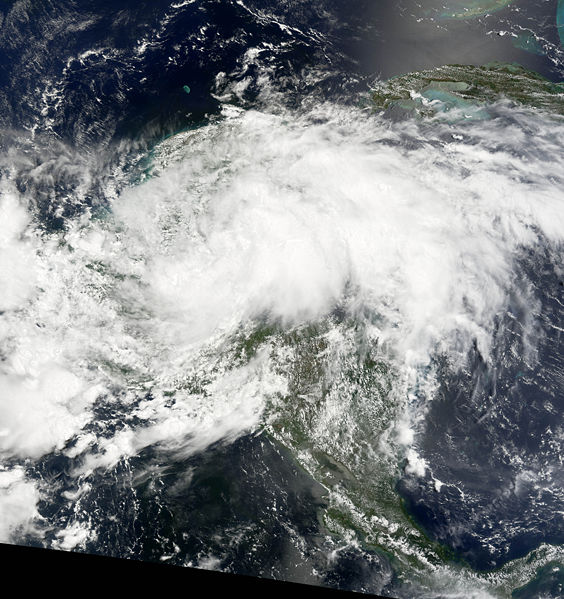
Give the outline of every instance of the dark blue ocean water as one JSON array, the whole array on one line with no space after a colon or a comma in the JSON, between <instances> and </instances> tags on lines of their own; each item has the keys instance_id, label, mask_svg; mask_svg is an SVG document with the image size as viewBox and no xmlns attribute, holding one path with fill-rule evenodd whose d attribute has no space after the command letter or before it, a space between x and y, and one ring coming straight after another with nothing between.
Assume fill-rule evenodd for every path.
<instances>
[{"instance_id":1,"label":"dark blue ocean water","mask_svg":"<svg viewBox=\"0 0 564 599\"><path fill-rule=\"evenodd\" d=\"M414 17L413 5L392 1L278 1L247 2L200 0L193 2L120 2L2 2L0 44L0 101L2 126L49 131L84 148L148 132L157 135L173 131L217 111L217 75L224 72L230 82L260 76L256 69L242 70L242 60L248 49L269 44L260 61L271 69L278 89L287 93L289 104L311 93L330 98L348 97L352 101L375 77L386 77L444 64L481 64L494 60L519 63L557 81L562 73L554 54L541 56L515 47L508 35L489 35L510 16L513 24L524 22L550 44L559 41L555 25L556 1L544 1L537 4L517 3L519 12L503 10L485 20L452 22L441 27ZM250 85L246 97L250 103L256 98L257 86ZM304 75L314 70L321 75L310 82ZM49 93L57 101L44 102ZM190 87L189 95L183 91L184 84Z\"/></svg>"},{"instance_id":2,"label":"dark blue ocean water","mask_svg":"<svg viewBox=\"0 0 564 599\"><path fill-rule=\"evenodd\" d=\"M106 202L99 191L115 164L125 165L160 139L176 131L204 123L220 112L222 96L238 82L247 81L244 93L230 100L246 109L262 105L265 76L289 107L325 100L356 105L374 80L446 64L483 64L491 61L516 62L558 82L564 75L556 17L557 1L521 2L483 18L442 23L419 18L415 3L384 0L287 0L101 1L20 1L0 3L0 118L1 176L13 173L19 190L34 197L39 224L46 229L64 228L67 219ZM525 353L521 331L527 318L516 291L509 316L497 322L496 365L487 367L476 348L466 372L455 375L436 357L441 379L439 396L430 409L420 443L421 453L444 485L438 494L430 480L404 475L397 486L408 510L429 537L446 545L475 569L487 570L524 555L542 543L564 543L559 449L549 441L564 412L564 367L561 329L546 326L538 336L539 365L532 368L519 358ZM184 462L162 464L163 456L148 450L107 476L100 476L81 508L98 520L98 539L85 547L89 552L151 560L167 555L171 563L201 562L207 554L222 558L223 568L234 572L324 584L367 592L394 592L392 569L388 558L374 549L346 548L331 562L326 558L339 544L328 539L318 514L326 505L325 490L294 463L290 453L265 437L246 436L231 444L218 444ZM564 299L561 273L541 250L524 261L515 286L528 285L540 306L539 323L557 323ZM87 160L99 156L96 176L85 186L74 170L48 167L59 144ZM500 35L506 26L534 30L546 45L546 52L531 52L515 46L510 35ZM68 465L62 456L49 455L34 465L35 476L43 480L65 480ZM62 499L55 496L40 506L40 513L51 523L68 517ZM523 454L523 467L518 472L507 455ZM16 149L27 157L15 166L8 157ZM260 59L250 62L246 58L251 48L261 48ZM36 177L39 165L52 176Z\"/></svg>"}]
</instances>

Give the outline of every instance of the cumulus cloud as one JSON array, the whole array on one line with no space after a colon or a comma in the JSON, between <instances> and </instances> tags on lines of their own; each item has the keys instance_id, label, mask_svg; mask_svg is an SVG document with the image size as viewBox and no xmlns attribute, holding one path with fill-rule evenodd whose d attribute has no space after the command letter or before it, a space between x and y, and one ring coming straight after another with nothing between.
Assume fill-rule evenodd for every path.
<instances>
[{"instance_id":1,"label":"cumulus cloud","mask_svg":"<svg viewBox=\"0 0 564 599\"><path fill-rule=\"evenodd\" d=\"M458 362L474 342L487 360L495 316L506 308L515 263L522 251L542 241L559 246L564 228L561 140L564 124L541 114L513 112L511 120L501 118L484 123L390 123L360 111L322 105L310 113L287 115L231 110L225 118L165 140L153 153L154 177L127 189L111 201L111 213L104 218L69 221L65 232L31 237L29 219L15 196L4 197L0 206L11 223L0 240L6 268L0 302L11 310L0 317L0 347L7 358L0 366L0 450L9 455L37 457L62 448L77 435L90 440L80 448L92 454L84 467L106 466L155 442L197 448L256 426L267 396L285 387L269 370L268 355L236 372L210 363L204 348L217 347L241 325L265 316L289 325L323 317L348 293L351 309L364 308L373 316L374 334L405 373L426 364L438 347ZM98 398L115 403L119 413L140 418L134 426L126 417L119 431L94 443L83 429L91 420L91 407ZM187 390L186 377L206 371L206 396ZM408 419L397 439L408 447L413 437ZM537 132L524 147L525 131L532 128ZM529 302L526 289L521 291L524 306Z\"/></svg>"}]
</instances>

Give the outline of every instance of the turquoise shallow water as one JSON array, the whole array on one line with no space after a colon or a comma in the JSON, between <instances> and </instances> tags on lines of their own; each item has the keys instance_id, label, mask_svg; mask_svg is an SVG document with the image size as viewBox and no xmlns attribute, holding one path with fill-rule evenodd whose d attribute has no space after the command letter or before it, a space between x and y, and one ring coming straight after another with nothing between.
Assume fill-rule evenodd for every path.
<instances>
[{"instance_id":1,"label":"turquoise shallow water","mask_svg":"<svg viewBox=\"0 0 564 599\"><path fill-rule=\"evenodd\" d=\"M432 106L439 112L444 113L454 112L466 119L479 120L489 119L490 116L486 109L475 102L468 101L448 91L430 88L423 92L422 96L426 99L432 102Z\"/></svg>"},{"instance_id":2,"label":"turquoise shallow water","mask_svg":"<svg viewBox=\"0 0 564 599\"><path fill-rule=\"evenodd\" d=\"M558 4L557 9L556 21L559 34L562 43L564 46L564 0L559 0Z\"/></svg>"},{"instance_id":3,"label":"turquoise shallow water","mask_svg":"<svg viewBox=\"0 0 564 599\"><path fill-rule=\"evenodd\" d=\"M544 55L544 50L542 46L535 36L531 34L524 33L519 35L512 40L515 47L519 48L537 55Z\"/></svg>"},{"instance_id":4,"label":"turquoise shallow water","mask_svg":"<svg viewBox=\"0 0 564 599\"><path fill-rule=\"evenodd\" d=\"M562 217L564 137L561 108L563 0L301 0L157 0L153 2L62 0L56 4L0 2L0 143L7 148L0 165L0 540L216 569L404 597L458 598L534 597L540 585L558 599L564 553L564 508L560 499L562 426L553 425L564 412L560 325L563 302ZM377 79L384 114L363 109Z\"/></svg>"},{"instance_id":5,"label":"turquoise shallow water","mask_svg":"<svg viewBox=\"0 0 564 599\"><path fill-rule=\"evenodd\" d=\"M444 5L444 9L440 16L447 18L470 18L483 15L500 10L511 4L514 0L475 0L471 1L459 0L451 0Z\"/></svg>"}]
</instances>

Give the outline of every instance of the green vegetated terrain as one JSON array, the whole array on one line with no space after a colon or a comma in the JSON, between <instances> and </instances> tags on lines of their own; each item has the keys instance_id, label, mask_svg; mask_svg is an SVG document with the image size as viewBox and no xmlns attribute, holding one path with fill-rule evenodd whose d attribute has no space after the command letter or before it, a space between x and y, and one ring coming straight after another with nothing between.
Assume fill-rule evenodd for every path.
<instances>
[{"instance_id":1,"label":"green vegetated terrain","mask_svg":"<svg viewBox=\"0 0 564 599\"><path fill-rule=\"evenodd\" d=\"M285 389L269 394L262 418L262 430L278 443L290 449L297 462L326 489L327 507L321 515L326 529L345 542L358 544L389 557L399 581L403 578L424 589L447 588L454 577L469 588L485 590L485 596L506 597L532 580L539 568L563 557L560 548L544 545L490 573L477 573L456 558L453 552L430 539L406 510L395 487L406 463L406 448L397 440L398 425L405 415L408 390L401 367L379 339L376 315L342 308L325 317L297 325L289 325L266 318L243 322L238 331L208 349L205 373L213 376L214 369L235 369L250 364L255 358L266 359L270 372L286 382ZM492 105L503 100L564 115L564 84L552 82L515 64L492 63L481 66L449 65L395 77L378 85L372 92L370 105L376 112L383 111L410 117L431 117L449 113L448 117L482 119L492 118ZM183 156L183 140L171 138L162 142L155 154L154 174ZM205 381L191 380L186 383L196 392L205 387Z\"/></svg>"},{"instance_id":2,"label":"green vegetated terrain","mask_svg":"<svg viewBox=\"0 0 564 599\"><path fill-rule=\"evenodd\" d=\"M396 490L396 483L405 465L402 448L393 433L405 407L405 386L391 358L380 344L367 318L331 317L289 328L266 321L241 330L227 343L226 349L235 368L250 361L260 352L268 352L274 371L288 381L286 391L270 397L263 418L263 429L272 439L290 449L300 465L326 489L327 508L321 516L328 531L343 540L383 554L394 564L397 584L415 585L428 590L449 584L455 574L467 588L481 589L490 597L509 597L512 590L527 584L541 566L562 557L559 548L544 545L522 558L506 564L495 572L475 573L449 549L430 539L409 514Z\"/></svg>"},{"instance_id":3,"label":"green vegetated terrain","mask_svg":"<svg viewBox=\"0 0 564 599\"><path fill-rule=\"evenodd\" d=\"M537 108L564 115L564 83L554 83L536 73L525 69L519 65L494 62L482 66L448 65L428 70L410 73L392 78L379 84L372 92L372 99L376 108L399 113L411 113L420 116L434 116L440 113L461 112L465 117L484 119L491 117L488 106L504 99L522 105Z\"/></svg>"},{"instance_id":4,"label":"green vegetated terrain","mask_svg":"<svg viewBox=\"0 0 564 599\"><path fill-rule=\"evenodd\" d=\"M324 520L328 529L350 539L355 538L376 549L395 552L406 542L421 549L427 559L443 560L448 552L423 537L404 510L394 485L401 472L402 461L394 447L393 431L402 403L398 398L396 384L399 375L364 323L352 318L337 319L328 317L322 320L287 329L265 324L242 336L237 342L239 356L251 358L260 347L269 346L275 370L288 381L287 392L271 399L264 414L265 431L272 437L290 449L304 468L327 489L329 504ZM420 557L412 557L413 566Z\"/></svg>"}]
</instances>

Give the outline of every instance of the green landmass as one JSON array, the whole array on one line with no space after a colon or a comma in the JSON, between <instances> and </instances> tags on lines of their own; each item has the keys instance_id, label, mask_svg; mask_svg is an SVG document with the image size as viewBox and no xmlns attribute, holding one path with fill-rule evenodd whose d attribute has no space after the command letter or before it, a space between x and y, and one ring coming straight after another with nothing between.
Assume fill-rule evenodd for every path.
<instances>
[{"instance_id":1,"label":"green landmass","mask_svg":"<svg viewBox=\"0 0 564 599\"><path fill-rule=\"evenodd\" d=\"M268 396L261 427L272 439L290 449L298 464L326 489L328 506L322 516L326 529L345 542L358 543L389 557L397 579L437 594L455 580L473 589L482 589L493 597L510 597L512 591L529 583L545 564L564 559L564 549L545 545L493 572L477 573L455 557L452 551L428 538L409 513L396 490L396 483L405 465L404 450L394 437L394 429L405 408L405 389L393 358L379 342L372 314L357 314L344 310L313 322L289 326L266 317L242 324L236 332L205 350L197 367L171 383L166 395L172 401L177 390L205 397L207 384L215 374L244 366L266 352L271 371L287 382L286 389ZM381 83L372 93L371 106L376 110L398 110L403 113L434 116L442 112L453 114L460 111L475 118L490 118L489 107L502 99L560 114L564 113L564 87L513 64L492 63L482 66L450 65L397 77ZM151 175L182 157L184 144L163 140L151 157Z\"/></svg>"},{"instance_id":2,"label":"green landmass","mask_svg":"<svg viewBox=\"0 0 564 599\"><path fill-rule=\"evenodd\" d=\"M484 119L490 116L488 106L505 99L521 105L532 107L564 115L564 83L555 83L516 64L493 62L482 66L448 65L394 77L379 84L372 92L372 100L376 109L414 114L424 117L455 111L460 112L467 118Z\"/></svg>"},{"instance_id":3,"label":"green landmass","mask_svg":"<svg viewBox=\"0 0 564 599\"><path fill-rule=\"evenodd\" d=\"M564 595L564 563L561 561L551 561L539 569L534 579L527 584L513 591L512 598L517 599L531 599L541 597L555 597Z\"/></svg>"},{"instance_id":4,"label":"green landmass","mask_svg":"<svg viewBox=\"0 0 564 599\"><path fill-rule=\"evenodd\" d=\"M321 517L326 530L345 542L356 543L385 556L393 565L398 588L426 588L435 592L448 580L458 579L468 588L483 589L489 597L509 598L512 590L528 583L548 563L561 559L564 553L560 548L543 545L525 557L508 563L493 572L476 573L449 548L430 539L409 513L396 490L396 483L405 464L401 451L391 433L404 405L398 383L400 376L389 357L371 332L370 323L360 317L330 317L290 328L265 320L240 330L227 343L226 348L234 367L242 366L261 350L268 350L276 372L288 381L287 391L270 397L263 418L263 430L271 439L289 449L299 465L326 489L328 506Z\"/></svg>"}]
</instances>

